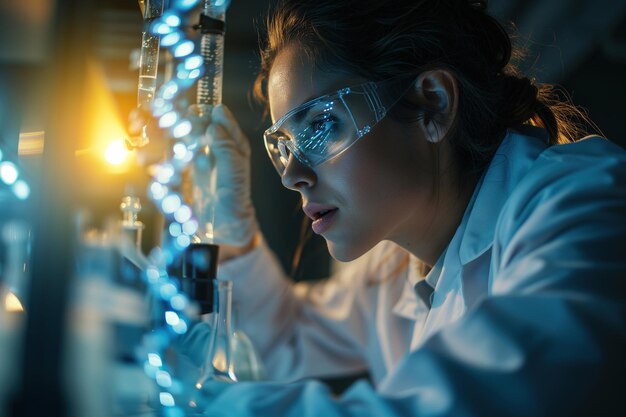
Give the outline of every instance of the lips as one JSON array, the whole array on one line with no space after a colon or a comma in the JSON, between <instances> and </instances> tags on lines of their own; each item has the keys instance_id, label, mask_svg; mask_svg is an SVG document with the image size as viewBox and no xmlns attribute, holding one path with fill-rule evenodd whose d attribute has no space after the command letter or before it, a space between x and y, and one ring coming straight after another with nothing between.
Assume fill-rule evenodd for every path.
<instances>
[{"instance_id":1,"label":"lips","mask_svg":"<svg viewBox=\"0 0 626 417\"><path fill-rule=\"evenodd\" d=\"M314 203L309 203L304 206L303 210L307 216L313 220L312 227L314 233L321 234L328 230L336 216L338 208L334 206Z\"/></svg>"}]
</instances>

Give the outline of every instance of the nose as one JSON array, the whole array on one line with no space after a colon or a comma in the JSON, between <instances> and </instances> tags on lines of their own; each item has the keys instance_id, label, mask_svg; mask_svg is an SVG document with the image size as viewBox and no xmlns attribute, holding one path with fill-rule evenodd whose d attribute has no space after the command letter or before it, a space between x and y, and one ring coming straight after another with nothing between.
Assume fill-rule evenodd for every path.
<instances>
[{"instance_id":1,"label":"nose","mask_svg":"<svg viewBox=\"0 0 626 417\"><path fill-rule=\"evenodd\" d=\"M316 182L316 175L313 169L302 163L292 154L291 154L283 172L281 179L283 186L294 191L298 191L303 188L311 188Z\"/></svg>"}]
</instances>

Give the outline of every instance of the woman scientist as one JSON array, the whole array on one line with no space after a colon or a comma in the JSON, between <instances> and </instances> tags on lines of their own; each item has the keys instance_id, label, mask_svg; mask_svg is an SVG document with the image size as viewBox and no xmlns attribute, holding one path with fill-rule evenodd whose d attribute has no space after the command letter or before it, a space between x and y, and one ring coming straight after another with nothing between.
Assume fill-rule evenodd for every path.
<instances>
[{"instance_id":1,"label":"woman scientist","mask_svg":"<svg viewBox=\"0 0 626 417\"><path fill-rule=\"evenodd\" d=\"M248 141L227 109L216 107L208 131L217 154L220 204L215 215L227 259L221 266L221 278L234 280L241 326L261 352L271 382L209 385L212 399L207 415L268 416L546 416L599 415L624 411L626 337L626 152L601 137L583 138L570 122L576 108L558 100L549 86L539 85L515 72L510 37L485 11L486 1L448 0L284 0L271 14L256 90L267 102L273 124L264 134L265 146L284 186L299 193L314 232L323 236L333 257L348 264L325 282L291 284L258 232L250 199ZM358 381L337 398L313 378L325 377L368 371L372 381Z\"/></svg>"}]
</instances>

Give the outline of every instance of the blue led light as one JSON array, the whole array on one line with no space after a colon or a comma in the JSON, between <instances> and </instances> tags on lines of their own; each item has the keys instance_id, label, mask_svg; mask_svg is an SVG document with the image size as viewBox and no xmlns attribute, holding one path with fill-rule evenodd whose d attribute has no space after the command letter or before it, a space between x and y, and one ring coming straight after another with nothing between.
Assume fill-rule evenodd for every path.
<instances>
[{"instance_id":1,"label":"blue led light","mask_svg":"<svg viewBox=\"0 0 626 417\"><path fill-rule=\"evenodd\" d=\"M16 181L18 177L18 171L16 166L12 162L8 161L0 162L0 178L4 183L8 185L12 185Z\"/></svg>"},{"instance_id":2,"label":"blue led light","mask_svg":"<svg viewBox=\"0 0 626 417\"><path fill-rule=\"evenodd\" d=\"M183 64L179 64L178 68L177 69L176 75L179 79L184 80L188 80L189 78L189 70L185 69Z\"/></svg>"},{"instance_id":3,"label":"blue led light","mask_svg":"<svg viewBox=\"0 0 626 417\"><path fill-rule=\"evenodd\" d=\"M177 15L171 12L170 12L163 14L162 19L166 24L172 28L180 26L181 22L181 18Z\"/></svg>"},{"instance_id":4,"label":"blue led light","mask_svg":"<svg viewBox=\"0 0 626 417\"><path fill-rule=\"evenodd\" d=\"M188 329L188 327L185 321L184 320L180 320L174 325L172 325L172 330L176 333L181 335L186 333Z\"/></svg>"},{"instance_id":5,"label":"blue led light","mask_svg":"<svg viewBox=\"0 0 626 417\"><path fill-rule=\"evenodd\" d=\"M167 388L172 386L172 379L169 373L165 371L162 370L157 372L155 377L157 384L163 387Z\"/></svg>"},{"instance_id":6,"label":"blue led light","mask_svg":"<svg viewBox=\"0 0 626 417\"><path fill-rule=\"evenodd\" d=\"M183 11L188 10L195 6L197 4L198 4L199 0L174 0L173 3L173 7L174 7Z\"/></svg>"},{"instance_id":7,"label":"blue led light","mask_svg":"<svg viewBox=\"0 0 626 417\"><path fill-rule=\"evenodd\" d=\"M171 33L172 29L171 27L161 20L159 19L160 20L155 20L152 24L150 28L151 33L157 35L165 35Z\"/></svg>"},{"instance_id":8,"label":"blue led light","mask_svg":"<svg viewBox=\"0 0 626 417\"><path fill-rule=\"evenodd\" d=\"M169 163L165 163L158 166L157 171L156 177L157 181L162 184L166 184L170 182L175 174L175 169L173 165ZM162 197L167 193L167 189L161 189ZM154 189L150 191L153 191L153 195L157 194Z\"/></svg>"},{"instance_id":9,"label":"blue led light","mask_svg":"<svg viewBox=\"0 0 626 417\"><path fill-rule=\"evenodd\" d=\"M22 180L18 180L13 184L12 189L17 198L21 200L26 200L30 195L30 188L26 182Z\"/></svg>"},{"instance_id":10,"label":"blue led light","mask_svg":"<svg viewBox=\"0 0 626 417\"><path fill-rule=\"evenodd\" d=\"M180 142L177 142L173 147L174 157L175 159L180 160L184 160L188 151L187 147L184 143Z\"/></svg>"},{"instance_id":11,"label":"blue led light","mask_svg":"<svg viewBox=\"0 0 626 417\"><path fill-rule=\"evenodd\" d=\"M202 76L202 70L200 69L194 69L190 71L188 77L189 79L194 80Z\"/></svg>"},{"instance_id":12,"label":"blue led light","mask_svg":"<svg viewBox=\"0 0 626 417\"><path fill-rule=\"evenodd\" d=\"M178 119L178 115L176 111L171 111L162 115L159 119L159 120L158 124L160 128L168 128L174 125Z\"/></svg>"},{"instance_id":13,"label":"blue led light","mask_svg":"<svg viewBox=\"0 0 626 417\"><path fill-rule=\"evenodd\" d=\"M162 200L161 206L163 210L166 214L171 214L175 212L180 207L182 203L181 198L175 194L171 194L167 196Z\"/></svg>"},{"instance_id":14,"label":"blue led light","mask_svg":"<svg viewBox=\"0 0 626 417\"><path fill-rule=\"evenodd\" d=\"M170 100L174 98L179 91L179 87L176 81L172 80L170 80L162 85L160 89L160 94L162 98L166 100Z\"/></svg>"},{"instance_id":15,"label":"blue led light","mask_svg":"<svg viewBox=\"0 0 626 417\"><path fill-rule=\"evenodd\" d=\"M157 268L156 268L152 266L146 269L146 276L149 282L153 284L157 282L160 278L160 274Z\"/></svg>"},{"instance_id":16,"label":"blue led light","mask_svg":"<svg viewBox=\"0 0 626 417\"><path fill-rule=\"evenodd\" d=\"M177 294L170 299L170 303L172 306L174 308L181 311L185 309L188 305L188 301L186 297L182 294Z\"/></svg>"},{"instance_id":17,"label":"blue led light","mask_svg":"<svg viewBox=\"0 0 626 417\"><path fill-rule=\"evenodd\" d=\"M169 226L168 228L169 232L172 237L177 237L182 233L182 229L181 224L176 222L172 222Z\"/></svg>"},{"instance_id":18,"label":"blue led light","mask_svg":"<svg viewBox=\"0 0 626 417\"><path fill-rule=\"evenodd\" d=\"M183 232L188 235L193 235L198 229L198 224L196 220L195 219L191 219L183 223Z\"/></svg>"},{"instance_id":19,"label":"blue led light","mask_svg":"<svg viewBox=\"0 0 626 417\"><path fill-rule=\"evenodd\" d=\"M174 216L177 222L181 223L181 224L186 222L191 218L192 214L191 210L188 206L184 205L183 205L175 212Z\"/></svg>"},{"instance_id":20,"label":"blue led light","mask_svg":"<svg viewBox=\"0 0 626 417\"><path fill-rule=\"evenodd\" d=\"M174 45L178 43L182 38L183 36L181 32L179 31L175 31L163 36L161 39L161 46L165 47L169 47Z\"/></svg>"},{"instance_id":21,"label":"blue led light","mask_svg":"<svg viewBox=\"0 0 626 417\"><path fill-rule=\"evenodd\" d=\"M183 250L191 244L191 242L190 237L186 234L182 234L177 237L174 244L180 248L180 250Z\"/></svg>"},{"instance_id":22,"label":"blue led light","mask_svg":"<svg viewBox=\"0 0 626 417\"><path fill-rule=\"evenodd\" d=\"M157 368L162 366L162 360L160 356L158 354L154 353L149 353L148 356L148 360L149 364Z\"/></svg>"},{"instance_id":23,"label":"blue led light","mask_svg":"<svg viewBox=\"0 0 626 417\"><path fill-rule=\"evenodd\" d=\"M187 135L191 132L192 128L192 123L188 120L184 119L180 121L173 127L172 131L172 135L176 138L181 138Z\"/></svg>"},{"instance_id":24,"label":"blue led light","mask_svg":"<svg viewBox=\"0 0 626 417\"><path fill-rule=\"evenodd\" d=\"M160 200L164 198L168 191L167 187L162 184L158 182L153 182L150 186L150 192L152 196L152 198L156 200ZM170 177L167 178L171 178L171 175Z\"/></svg>"},{"instance_id":25,"label":"blue led light","mask_svg":"<svg viewBox=\"0 0 626 417\"><path fill-rule=\"evenodd\" d=\"M162 287L159 290L160 295L164 300L168 300L172 298L173 296L177 294L178 291L175 285L171 283L166 283L160 286Z\"/></svg>"},{"instance_id":26,"label":"blue led light","mask_svg":"<svg viewBox=\"0 0 626 417\"><path fill-rule=\"evenodd\" d=\"M194 51L194 43L190 40L186 40L179 42L173 49L173 55L177 58L181 58L186 56L190 54Z\"/></svg>"},{"instance_id":27,"label":"blue led light","mask_svg":"<svg viewBox=\"0 0 626 417\"><path fill-rule=\"evenodd\" d=\"M172 311L166 311L165 316L166 321L170 326L174 326L178 324L180 320L180 319L177 313Z\"/></svg>"},{"instance_id":28,"label":"blue led light","mask_svg":"<svg viewBox=\"0 0 626 417\"><path fill-rule=\"evenodd\" d=\"M184 68L188 70L191 70L196 69L202 67L204 61L202 57L198 55L192 55L188 57L187 57L184 62Z\"/></svg>"},{"instance_id":29,"label":"blue led light","mask_svg":"<svg viewBox=\"0 0 626 417\"><path fill-rule=\"evenodd\" d=\"M176 404L175 403L174 399L171 393L167 392L161 392L159 396L160 402L163 406L168 407L172 407Z\"/></svg>"}]
</instances>

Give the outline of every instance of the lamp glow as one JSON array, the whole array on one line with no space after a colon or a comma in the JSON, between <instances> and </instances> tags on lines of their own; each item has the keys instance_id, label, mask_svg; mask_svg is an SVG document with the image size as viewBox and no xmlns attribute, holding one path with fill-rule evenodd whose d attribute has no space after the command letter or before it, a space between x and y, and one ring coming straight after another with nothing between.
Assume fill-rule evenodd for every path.
<instances>
[{"instance_id":1,"label":"lamp glow","mask_svg":"<svg viewBox=\"0 0 626 417\"><path fill-rule=\"evenodd\" d=\"M126 160L128 156L128 151L123 141L121 140L115 140L108 145L105 151L104 157L107 162L112 165L119 165L123 164Z\"/></svg>"}]
</instances>

